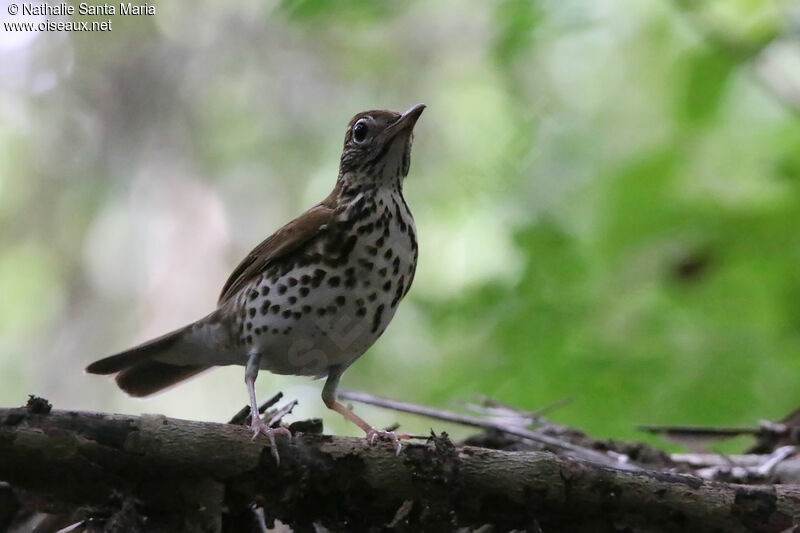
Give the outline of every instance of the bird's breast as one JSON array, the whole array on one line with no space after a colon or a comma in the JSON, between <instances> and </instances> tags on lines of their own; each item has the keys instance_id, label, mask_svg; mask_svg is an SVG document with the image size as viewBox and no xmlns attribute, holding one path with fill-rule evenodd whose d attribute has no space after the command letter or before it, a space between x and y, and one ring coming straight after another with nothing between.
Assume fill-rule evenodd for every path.
<instances>
[{"instance_id":1,"label":"bird's breast","mask_svg":"<svg viewBox=\"0 0 800 533\"><path fill-rule=\"evenodd\" d=\"M269 268L240 292L236 299L234 344L246 354L255 349L262 353L262 367L276 373L300 375L322 375L332 366L349 364L365 352L385 330L413 280L417 257L416 229L410 212L400 194L366 198L324 231L308 246Z\"/></svg>"}]
</instances>

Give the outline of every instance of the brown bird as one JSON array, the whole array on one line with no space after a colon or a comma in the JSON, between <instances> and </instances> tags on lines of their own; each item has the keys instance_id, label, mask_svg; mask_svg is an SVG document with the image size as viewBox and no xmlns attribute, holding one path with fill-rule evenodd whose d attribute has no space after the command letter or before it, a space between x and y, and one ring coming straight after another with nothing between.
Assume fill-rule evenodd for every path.
<instances>
[{"instance_id":1,"label":"brown bird","mask_svg":"<svg viewBox=\"0 0 800 533\"><path fill-rule=\"evenodd\" d=\"M326 406L358 425L371 443L379 437L391 439L400 452L400 444L396 433L377 430L335 399L341 374L381 336L413 282L418 253L414 220L402 193L403 181L409 171L413 129L425 106L420 103L402 114L384 110L365 111L354 116L347 127L337 183L329 196L262 242L236 267L222 289L216 310L196 322L128 350L92 363L86 370L95 374L115 374L119 387L134 397L148 396L217 365L244 365L255 439L260 432L268 437L277 459L274 434L291 434L284 428L270 428L259 416L254 383L260 368L277 374L327 377L321 396Z\"/></svg>"}]
</instances>

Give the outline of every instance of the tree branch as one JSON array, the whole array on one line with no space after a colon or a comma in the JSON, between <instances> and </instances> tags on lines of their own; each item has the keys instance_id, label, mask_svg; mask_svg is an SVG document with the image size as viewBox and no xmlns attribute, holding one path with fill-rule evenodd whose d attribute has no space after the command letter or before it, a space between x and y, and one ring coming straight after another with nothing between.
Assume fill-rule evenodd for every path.
<instances>
[{"instance_id":1,"label":"tree branch","mask_svg":"<svg viewBox=\"0 0 800 533\"><path fill-rule=\"evenodd\" d=\"M103 531L124 522L126 530L169 531L247 531L241 524L253 518L252 506L262 507L268 522L276 518L302 532L320 526L335 530L385 529L389 524L400 529L448 530L492 524L497 530L602 531L611 526L636 531L782 531L794 524L800 513L800 488L793 486L753 486L711 482L692 476L650 471L625 471L543 452L505 452L465 446L457 448L445 437L434 437L426 444L409 444L398 457L389 445L368 446L363 439L297 433L290 441L279 439L281 465L277 467L262 439L253 441L247 428L226 424L193 422L149 414L141 417L67 411L39 412L28 408L0 409L0 479L11 485L14 497L26 509L73 515L74 519L104 516Z\"/></svg>"}]
</instances>

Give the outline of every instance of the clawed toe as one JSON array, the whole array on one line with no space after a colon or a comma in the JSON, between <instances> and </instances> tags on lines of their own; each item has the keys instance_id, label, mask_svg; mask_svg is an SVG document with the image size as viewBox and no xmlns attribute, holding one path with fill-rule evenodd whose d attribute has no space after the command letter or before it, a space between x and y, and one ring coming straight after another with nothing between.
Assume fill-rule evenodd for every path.
<instances>
[{"instance_id":1,"label":"clawed toe","mask_svg":"<svg viewBox=\"0 0 800 533\"><path fill-rule=\"evenodd\" d=\"M379 438L391 441L395 448L397 456L399 455L402 449L401 439L408 438L408 435L399 435L392 431L379 430L373 429L366 432L366 439L370 445L374 445Z\"/></svg>"},{"instance_id":2,"label":"clawed toe","mask_svg":"<svg viewBox=\"0 0 800 533\"><path fill-rule=\"evenodd\" d=\"M253 430L253 440L261 434L265 435L269 440L272 454L275 459L277 464L280 464L280 460L275 439L275 435L283 435L291 439L292 435L288 428L281 426L274 428L270 427L259 417L255 417L251 425L251 429Z\"/></svg>"}]
</instances>

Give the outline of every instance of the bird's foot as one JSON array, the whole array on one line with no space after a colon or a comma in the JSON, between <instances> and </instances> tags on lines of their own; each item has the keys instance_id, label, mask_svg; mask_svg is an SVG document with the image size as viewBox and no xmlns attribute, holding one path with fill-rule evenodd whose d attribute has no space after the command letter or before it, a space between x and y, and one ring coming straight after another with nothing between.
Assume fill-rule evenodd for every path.
<instances>
[{"instance_id":1,"label":"bird's foot","mask_svg":"<svg viewBox=\"0 0 800 533\"><path fill-rule=\"evenodd\" d=\"M252 418L251 429L254 433L252 439L254 439L261 434L265 435L269 440L271 448L271 452L276 461L277 464L280 464L280 460L275 439L275 435L284 435L291 439L292 435L288 428L281 426L274 428L270 427L261 417L256 415Z\"/></svg>"},{"instance_id":2,"label":"bird's foot","mask_svg":"<svg viewBox=\"0 0 800 533\"><path fill-rule=\"evenodd\" d=\"M391 442L395 448L397 456L399 455L402 449L401 439L409 439L409 435L405 434L401 434L399 435L393 431L378 430L374 428L371 428L366 431L366 439L370 445L374 445L378 439L387 440Z\"/></svg>"}]
</instances>

